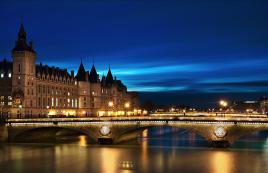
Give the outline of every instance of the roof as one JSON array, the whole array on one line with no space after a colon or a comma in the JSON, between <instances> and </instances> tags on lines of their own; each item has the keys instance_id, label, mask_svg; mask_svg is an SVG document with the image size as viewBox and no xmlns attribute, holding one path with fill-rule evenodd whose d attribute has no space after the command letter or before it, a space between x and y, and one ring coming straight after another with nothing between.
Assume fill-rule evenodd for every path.
<instances>
[{"instance_id":1,"label":"roof","mask_svg":"<svg viewBox=\"0 0 268 173\"><path fill-rule=\"evenodd\" d=\"M114 81L113 78L110 68L110 66L106 77L106 81L105 81L107 86L108 86L112 85Z\"/></svg>"},{"instance_id":2,"label":"roof","mask_svg":"<svg viewBox=\"0 0 268 173\"><path fill-rule=\"evenodd\" d=\"M86 81L86 77L85 79L86 74L84 66L82 62L83 61L81 61L78 71L75 77L78 81Z\"/></svg>"},{"instance_id":3,"label":"roof","mask_svg":"<svg viewBox=\"0 0 268 173\"><path fill-rule=\"evenodd\" d=\"M40 65L36 65L36 74L40 73L40 75L44 75L43 74L52 76L52 75L64 78L64 77L69 78L71 78L71 76L68 72L67 69L61 69L58 67L50 67L47 65L42 65L40 62Z\"/></svg>"},{"instance_id":4,"label":"roof","mask_svg":"<svg viewBox=\"0 0 268 173\"><path fill-rule=\"evenodd\" d=\"M89 82L92 83L97 83L99 80L99 75L98 75L94 65L93 63L89 76Z\"/></svg>"},{"instance_id":5,"label":"roof","mask_svg":"<svg viewBox=\"0 0 268 173\"><path fill-rule=\"evenodd\" d=\"M29 51L35 53L35 51L34 51L32 46L32 42L31 41L28 45L27 40L26 34L23 24L21 24L20 29L18 34L18 38L16 42L15 47L14 46L13 51Z\"/></svg>"}]
</instances>

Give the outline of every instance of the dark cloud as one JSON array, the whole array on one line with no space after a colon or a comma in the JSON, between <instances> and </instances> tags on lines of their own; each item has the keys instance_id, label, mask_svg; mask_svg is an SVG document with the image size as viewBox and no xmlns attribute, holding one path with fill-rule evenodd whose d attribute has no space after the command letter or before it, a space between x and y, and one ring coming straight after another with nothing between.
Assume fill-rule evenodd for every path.
<instances>
[{"instance_id":1,"label":"dark cloud","mask_svg":"<svg viewBox=\"0 0 268 173\"><path fill-rule=\"evenodd\" d=\"M216 86L227 87L225 86L230 87L268 87L268 81L248 81L244 82L230 82L214 83L207 83L203 85L210 86Z\"/></svg>"},{"instance_id":2,"label":"dark cloud","mask_svg":"<svg viewBox=\"0 0 268 173\"><path fill-rule=\"evenodd\" d=\"M194 82L193 79L181 78L172 78L170 79L163 79L159 81L149 81L141 82L137 82L136 85L145 86L157 86L166 87L181 86L181 85L183 86L188 85Z\"/></svg>"}]
</instances>

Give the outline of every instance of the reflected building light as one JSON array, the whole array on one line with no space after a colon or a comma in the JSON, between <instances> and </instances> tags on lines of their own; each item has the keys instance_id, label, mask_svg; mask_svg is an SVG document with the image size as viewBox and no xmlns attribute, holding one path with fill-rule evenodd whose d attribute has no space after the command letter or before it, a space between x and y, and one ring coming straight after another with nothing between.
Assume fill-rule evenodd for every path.
<instances>
[{"instance_id":1,"label":"reflected building light","mask_svg":"<svg viewBox=\"0 0 268 173\"><path fill-rule=\"evenodd\" d=\"M119 150L115 150L110 148L102 148L100 152L100 162L102 171L100 172L107 173L112 173L119 172L119 170L118 170L120 165L119 156L121 154Z\"/></svg>"},{"instance_id":2,"label":"reflected building light","mask_svg":"<svg viewBox=\"0 0 268 173\"><path fill-rule=\"evenodd\" d=\"M231 173L235 170L233 168L234 164L234 161L232 153L220 151L215 151L212 153L211 162L211 167L212 165L211 173Z\"/></svg>"},{"instance_id":3,"label":"reflected building light","mask_svg":"<svg viewBox=\"0 0 268 173\"><path fill-rule=\"evenodd\" d=\"M87 146L87 137L85 135L81 135L80 137L79 135L79 146Z\"/></svg>"}]
</instances>

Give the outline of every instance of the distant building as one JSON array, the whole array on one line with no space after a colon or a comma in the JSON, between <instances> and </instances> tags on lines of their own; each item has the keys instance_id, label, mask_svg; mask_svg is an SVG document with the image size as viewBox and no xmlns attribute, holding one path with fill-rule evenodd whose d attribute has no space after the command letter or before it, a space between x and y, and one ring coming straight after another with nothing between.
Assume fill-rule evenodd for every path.
<instances>
[{"instance_id":1,"label":"distant building","mask_svg":"<svg viewBox=\"0 0 268 173\"><path fill-rule=\"evenodd\" d=\"M128 92L126 86L119 80L113 77L110 67L106 76L102 76L101 81L93 63L90 72L85 70L82 60L76 76L72 70L70 75L66 69L61 69L57 67L51 67L41 63L37 65L36 62L37 55L31 42L27 44L26 33L22 24L18 34L18 39L12 51L12 56L13 62L10 62L4 59L0 64L0 83L1 115L9 115L13 117L26 117L56 115L60 115L71 116L69 115L89 116L108 115L113 115L118 113L122 114L126 111L134 110L139 108L139 100L137 92Z\"/></svg>"},{"instance_id":2,"label":"distant building","mask_svg":"<svg viewBox=\"0 0 268 173\"><path fill-rule=\"evenodd\" d=\"M266 97L262 97L258 100L254 101L235 101L231 106L234 111L244 113L251 113L255 112L256 113L267 114L268 110L268 101Z\"/></svg>"}]
</instances>

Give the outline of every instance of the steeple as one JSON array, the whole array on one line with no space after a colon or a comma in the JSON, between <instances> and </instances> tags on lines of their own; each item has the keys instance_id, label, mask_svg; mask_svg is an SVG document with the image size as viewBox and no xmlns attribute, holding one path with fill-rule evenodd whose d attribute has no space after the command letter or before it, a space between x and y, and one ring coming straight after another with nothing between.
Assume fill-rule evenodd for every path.
<instances>
[{"instance_id":1,"label":"steeple","mask_svg":"<svg viewBox=\"0 0 268 173\"><path fill-rule=\"evenodd\" d=\"M99 77L95 68L94 64L93 64L89 75L89 79L90 83L97 83L99 81Z\"/></svg>"},{"instance_id":2,"label":"steeple","mask_svg":"<svg viewBox=\"0 0 268 173\"><path fill-rule=\"evenodd\" d=\"M113 78L112 73L110 67L110 65L108 71L106 78L106 84L108 85L112 85L113 83Z\"/></svg>"},{"instance_id":3,"label":"steeple","mask_svg":"<svg viewBox=\"0 0 268 173\"><path fill-rule=\"evenodd\" d=\"M86 81L85 76L86 74L84 66L82 62L82 59L77 73L77 74L75 78L79 81Z\"/></svg>"},{"instance_id":4,"label":"steeple","mask_svg":"<svg viewBox=\"0 0 268 173\"><path fill-rule=\"evenodd\" d=\"M26 34L23 24L21 24L20 29L18 35L18 40L25 40L26 42Z\"/></svg>"},{"instance_id":5,"label":"steeple","mask_svg":"<svg viewBox=\"0 0 268 173\"><path fill-rule=\"evenodd\" d=\"M27 42L26 33L24 27L23 23L22 25L21 23L20 28L18 34L18 38L16 42L15 47L14 46L13 51L29 51L35 53L35 52L32 47L32 43L28 44Z\"/></svg>"}]
</instances>

